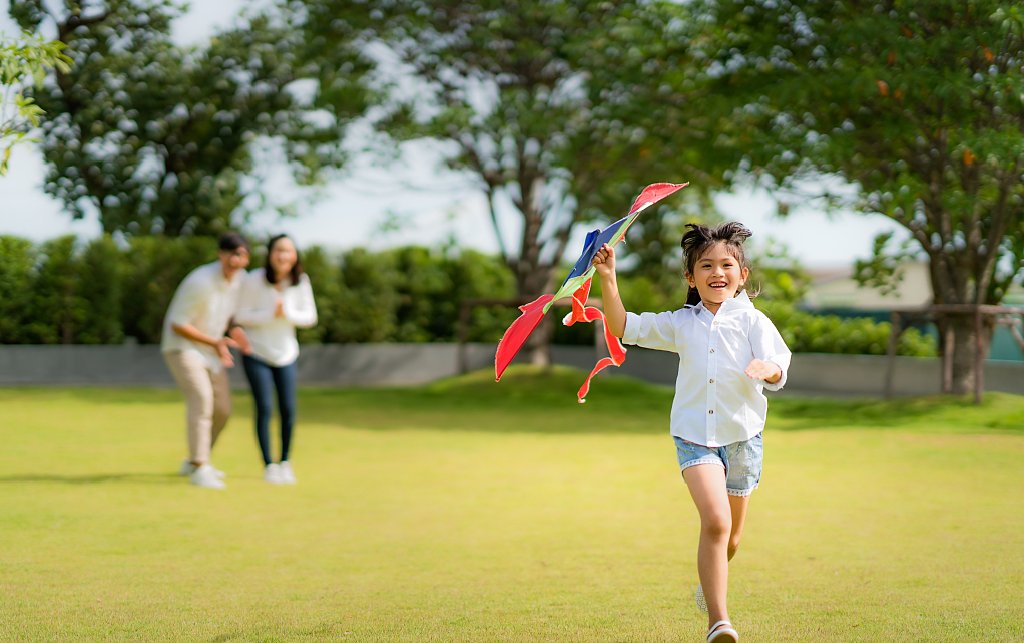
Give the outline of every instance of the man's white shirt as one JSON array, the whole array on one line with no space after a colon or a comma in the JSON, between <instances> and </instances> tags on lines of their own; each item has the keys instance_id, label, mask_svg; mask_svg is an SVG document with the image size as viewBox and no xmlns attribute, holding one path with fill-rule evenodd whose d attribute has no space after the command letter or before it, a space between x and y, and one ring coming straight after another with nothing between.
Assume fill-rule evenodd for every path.
<instances>
[{"instance_id":1,"label":"man's white shirt","mask_svg":"<svg viewBox=\"0 0 1024 643\"><path fill-rule=\"evenodd\" d=\"M713 448L751 439L764 428L768 403L762 389L779 390L785 385L792 354L768 317L754 307L746 293L741 291L737 296L723 303L715 315L701 304L669 312L636 314L627 312L622 343L678 353L679 363L670 426L672 435ZM743 372L754 358L774 363L781 368L782 374L779 382L772 384L751 378Z\"/></svg>"},{"instance_id":2,"label":"man's white shirt","mask_svg":"<svg viewBox=\"0 0 1024 643\"><path fill-rule=\"evenodd\" d=\"M245 271L237 271L231 280L226 279L220 261L196 267L187 275L175 291L164 320L161 343L161 352L190 351L201 354L210 372L218 372L223 368L216 350L211 346L193 341L177 334L172 328L172 324L193 326L206 335L216 338L224 336L229 323L237 308L238 298Z\"/></svg>"}]
</instances>

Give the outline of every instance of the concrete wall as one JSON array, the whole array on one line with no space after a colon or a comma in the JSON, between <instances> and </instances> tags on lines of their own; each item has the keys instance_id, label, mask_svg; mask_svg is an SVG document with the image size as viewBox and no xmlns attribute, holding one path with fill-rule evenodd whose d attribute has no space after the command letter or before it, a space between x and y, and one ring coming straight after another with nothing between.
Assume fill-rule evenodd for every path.
<instances>
[{"instance_id":1,"label":"concrete wall","mask_svg":"<svg viewBox=\"0 0 1024 643\"><path fill-rule=\"evenodd\" d=\"M113 346L0 346L0 386L174 386L157 346L128 344ZM300 383L321 386L399 386L421 384L459 373L458 347L453 344L355 344L303 346L298 372ZM794 357L785 393L842 396L883 396L888 362L885 357L856 355L799 354ZM941 368L939 359L897 357L894 378L896 396L927 395L940 392ZM676 355L631 347L623 367L606 371L666 385L674 384L678 361ZM990 362L985 365L985 390L1024 394L1024 362ZM589 370L596 360L595 349L585 346L556 346L553 350L554 362ZM493 368L494 344L467 344L465 359L470 370ZM240 366L231 370L232 383L239 388L247 386Z\"/></svg>"}]
</instances>

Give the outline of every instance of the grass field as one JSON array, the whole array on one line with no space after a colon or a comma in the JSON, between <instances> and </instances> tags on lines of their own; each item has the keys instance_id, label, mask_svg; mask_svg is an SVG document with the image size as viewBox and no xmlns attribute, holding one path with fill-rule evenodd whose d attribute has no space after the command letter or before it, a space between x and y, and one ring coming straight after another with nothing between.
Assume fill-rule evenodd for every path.
<instances>
[{"instance_id":1,"label":"grass field","mask_svg":"<svg viewBox=\"0 0 1024 643\"><path fill-rule=\"evenodd\" d=\"M693 607L697 517L678 473L666 422L672 392L623 379L599 378L585 406L574 403L580 373L560 371L547 375L516 368L498 385L485 373L409 390L302 390L294 459L299 485L273 488L262 481L247 395L238 394L235 415L213 456L229 476L225 492L196 489L174 474L184 454L183 401L176 390L0 389L0 640L55 640L702 641L706 621ZM743 546L731 565L730 612L744 641L1024 641L1024 398L990 394L981 408L962 401L904 400L893 403L774 398L765 433L765 473L752 501Z\"/></svg>"}]
</instances>

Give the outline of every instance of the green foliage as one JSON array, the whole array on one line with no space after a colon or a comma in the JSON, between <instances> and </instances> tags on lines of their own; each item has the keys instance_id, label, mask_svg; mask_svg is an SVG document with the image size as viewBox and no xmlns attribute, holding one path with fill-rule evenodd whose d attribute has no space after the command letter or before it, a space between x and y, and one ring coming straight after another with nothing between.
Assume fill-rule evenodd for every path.
<instances>
[{"instance_id":1,"label":"green foliage","mask_svg":"<svg viewBox=\"0 0 1024 643\"><path fill-rule=\"evenodd\" d=\"M42 124L42 150L49 169L44 187L77 219L96 212L104 232L125 235L212 235L241 225L253 210L274 208L273 197L264 190L253 151L255 147L282 149L294 178L304 184L316 183L323 170L341 167L346 160L341 143L347 124L361 113L370 97L362 82L368 66L358 49L338 47L310 62L307 40L280 15L260 14L194 48L179 47L170 40L171 21L179 11L169 0L107 0L90 4L87 11L77 1L52 11L40 2L13 1L10 13L26 26L53 25L67 43L76 66L58 70L34 97L53 117Z\"/></svg>"},{"instance_id":2,"label":"green foliage","mask_svg":"<svg viewBox=\"0 0 1024 643\"><path fill-rule=\"evenodd\" d=\"M34 271L30 286L33 296L28 311L25 331L28 343L48 344L61 343L66 344L75 343L77 333L89 305L79 290L79 270L80 266L75 237L69 235L46 242L40 247L39 254L41 261Z\"/></svg>"},{"instance_id":3,"label":"green foliage","mask_svg":"<svg viewBox=\"0 0 1024 643\"><path fill-rule=\"evenodd\" d=\"M902 281L902 274L899 269L901 265L916 258L916 253L912 247L912 241L906 241L897 247L893 240L892 232L878 235L875 239L872 257L868 260L857 260L855 264L855 277L860 284L874 288L883 294L889 294L897 291Z\"/></svg>"},{"instance_id":4,"label":"green foliage","mask_svg":"<svg viewBox=\"0 0 1024 643\"><path fill-rule=\"evenodd\" d=\"M446 260L438 251L423 247L405 247L386 253L393 257L391 262L396 275L405 276L392 282L397 300L396 315L397 324L396 337L400 342L421 342L433 337L451 336L451 330L457 314L457 302L444 296L453 290L454 285L446 268Z\"/></svg>"},{"instance_id":5,"label":"green foliage","mask_svg":"<svg viewBox=\"0 0 1024 643\"><path fill-rule=\"evenodd\" d=\"M37 259L37 249L30 241L3 234L0 238L0 344L16 344L29 342L26 332L26 326L31 314L29 309L33 298L33 292L29 286Z\"/></svg>"},{"instance_id":6,"label":"green foliage","mask_svg":"<svg viewBox=\"0 0 1024 643\"><path fill-rule=\"evenodd\" d=\"M513 275L499 258L469 250L462 250L454 256L446 257L457 301L476 299L503 299L515 297L515 285ZM519 311L510 307L476 306L470 312L468 332L466 339L475 342L495 342L517 315ZM453 308L449 313L457 315L459 311Z\"/></svg>"},{"instance_id":7,"label":"green foliage","mask_svg":"<svg viewBox=\"0 0 1024 643\"><path fill-rule=\"evenodd\" d=\"M344 312L340 307L341 286L334 258L321 247L313 247L300 252L304 270L310 281L317 307L318 321L316 327L298 330L299 343L332 343L333 338L341 335L338 325L344 318Z\"/></svg>"},{"instance_id":8,"label":"green foliage","mask_svg":"<svg viewBox=\"0 0 1024 643\"><path fill-rule=\"evenodd\" d=\"M7 173L12 150L17 143L25 141L30 128L39 126L41 117L45 112L31 97L24 95L23 90L28 87L41 85L47 69L55 68L63 72L69 71L71 60L63 51L65 44L58 41L48 42L39 37L26 33L21 39L9 42L0 37L0 177Z\"/></svg>"},{"instance_id":9,"label":"green foliage","mask_svg":"<svg viewBox=\"0 0 1024 643\"><path fill-rule=\"evenodd\" d=\"M699 134L708 122L699 118L700 103L662 96L665 85L686 76L688 49L682 21L675 20L665 4L631 0L611 3L603 0L534 2L525 5L493 0L438 3L418 0L407 3L367 3L367 33L382 43L404 66L407 76L392 79L394 91L377 121L379 128L398 141L427 138L441 141L446 167L469 175L487 199L501 254L515 274L517 295L533 297L546 290L563 256L571 230L580 222L596 219L606 223L623 215L642 186L657 181L701 180L693 190L708 189L714 181L697 167L709 167L707 137ZM351 4L341 0L303 2L309 12L308 29L317 36L330 31L330 18ZM518 219L521 238L505 239L503 220ZM666 131L689 144L666 150Z\"/></svg>"},{"instance_id":10,"label":"green foliage","mask_svg":"<svg viewBox=\"0 0 1024 643\"><path fill-rule=\"evenodd\" d=\"M127 266L124 275L122 310L122 327L125 336L133 337L140 343L159 343L161 335L164 315L177 287L187 274L197 267L216 260L216 240L208 237L190 237L169 239L158 237L137 237L131 239L122 259Z\"/></svg>"},{"instance_id":11,"label":"green foliage","mask_svg":"<svg viewBox=\"0 0 1024 643\"><path fill-rule=\"evenodd\" d=\"M122 302L125 296L125 273L129 268L115 242L108 235L94 240L86 246L79 259L78 293L87 304L80 321L81 327L75 342L83 344L120 344L124 338L122 323Z\"/></svg>"},{"instance_id":12,"label":"green foliage","mask_svg":"<svg viewBox=\"0 0 1024 643\"><path fill-rule=\"evenodd\" d=\"M0 237L0 343L117 343L130 336L141 343L158 343L168 303L181 280L196 267L215 260L217 246L211 237L137 237L120 246L107 236L82 246L69 236L36 246L14 237ZM303 263L312 285L320 319L317 327L300 331L300 342L317 343L391 342L456 342L462 303L469 300L510 300L515 298L514 276L500 258L468 250L458 251L419 247L405 247L375 252L358 247L336 256L317 246L301 252ZM885 354L890 325L867 320L813 315L796 309L788 296L799 271L779 271L761 284L763 292L754 302L768 313L795 352ZM618 287L629 310L656 312L680 307L684 291L681 280L667 289L640 272L621 274ZM519 312L513 304L471 306L465 338L474 342L495 343ZM566 328L557 322L567 309L555 308L550 316L555 323L554 342L565 344L592 344L595 328L585 323ZM903 355L934 356L936 346L931 338L913 329L903 332L898 352ZM262 250L256 247L250 268L262 267ZM772 266L774 260L766 256L762 265ZM599 283L590 295L600 297ZM758 269L762 275L772 275L769 269Z\"/></svg>"},{"instance_id":13,"label":"green foliage","mask_svg":"<svg viewBox=\"0 0 1024 643\"><path fill-rule=\"evenodd\" d=\"M755 300L756 305L772 320L793 352L886 355L891 331L891 324L887 322L877 322L869 318L845 318L834 315L819 315L800 310L786 303ZM897 347L897 355L924 357L933 357L938 354L935 339L915 328L908 328L901 333Z\"/></svg>"},{"instance_id":14,"label":"green foliage","mask_svg":"<svg viewBox=\"0 0 1024 643\"><path fill-rule=\"evenodd\" d=\"M705 0L691 3L690 9L706 15L700 45L705 81L721 99L709 107L728 115L719 142L743 151L746 168L774 187L815 195L824 202L888 217L905 228L914 245L902 249L879 239L874 260L859 267L865 283L882 283L894 274L891 265L910 252L929 257L934 302L938 304L999 304L1013 281L1024 276L1024 126L1024 14L1018 1L1003 0L867 3L850 0L818 3ZM944 322L954 327L954 390L966 390L973 377L973 322L964 314ZM846 196L832 194L822 185L836 184L836 178L855 188Z\"/></svg>"},{"instance_id":15,"label":"green foliage","mask_svg":"<svg viewBox=\"0 0 1024 643\"><path fill-rule=\"evenodd\" d=\"M410 342L452 341L457 337L461 301L469 299L508 298L515 296L512 276L499 259L471 251L465 251L452 255L441 250L418 247L404 247L375 253L362 249L353 249L342 255L340 270L342 290L340 302L341 314L338 334L323 341L346 342L374 342L387 341ZM480 306L472 310L467 331L469 341L496 341L512 318L500 307Z\"/></svg>"},{"instance_id":16,"label":"green foliage","mask_svg":"<svg viewBox=\"0 0 1024 643\"><path fill-rule=\"evenodd\" d=\"M398 323L396 312L399 302L394 286L399 277L396 271L393 254L373 253L365 249L357 248L347 252L343 255L338 273L342 291L338 306L341 318L338 322L340 334L326 339L333 342L378 342L385 341L397 333ZM416 279L415 275L409 275L408 279Z\"/></svg>"}]
</instances>

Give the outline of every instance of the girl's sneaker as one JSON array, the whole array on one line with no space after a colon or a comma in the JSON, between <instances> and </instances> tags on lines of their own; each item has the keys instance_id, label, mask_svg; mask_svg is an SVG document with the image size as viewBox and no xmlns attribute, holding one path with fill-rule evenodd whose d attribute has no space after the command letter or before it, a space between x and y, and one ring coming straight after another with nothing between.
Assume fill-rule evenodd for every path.
<instances>
[{"instance_id":1,"label":"girl's sneaker","mask_svg":"<svg viewBox=\"0 0 1024 643\"><path fill-rule=\"evenodd\" d=\"M280 465L273 463L265 465L264 477L263 475L265 481L272 484L283 484L283 483Z\"/></svg>"},{"instance_id":2,"label":"girl's sneaker","mask_svg":"<svg viewBox=\"0 0 1024 643\"><path fill-rule=\"evenodd\" d=\"M293 485L297 483L297 480L289 461L284 461L279 464L280 470L281 484L288 484Z\"/></svg>"},{"instance_id":3,"label":"girl's sneaker","mask_svg":"<svg viewBox=\"0 0 1024 643\"><path fill-rule=\"evenodd\" d=\"M695 594L695 602L698 610L706 614L708 611L707 606L704 595L702 590L702 586L698 583Z\"/></svg>"},{"instance_id":4,"label":"girl's sneaker","mask_svg":"<svg viewBox=\"0 0 1024 643\"><path fill-rule=\"evenodd\" d=\"M710 626L706 639L707 643L738 643L739 639L739 635L730 622L726 620L721 620Z\"/></svg>"}]
</instances>

